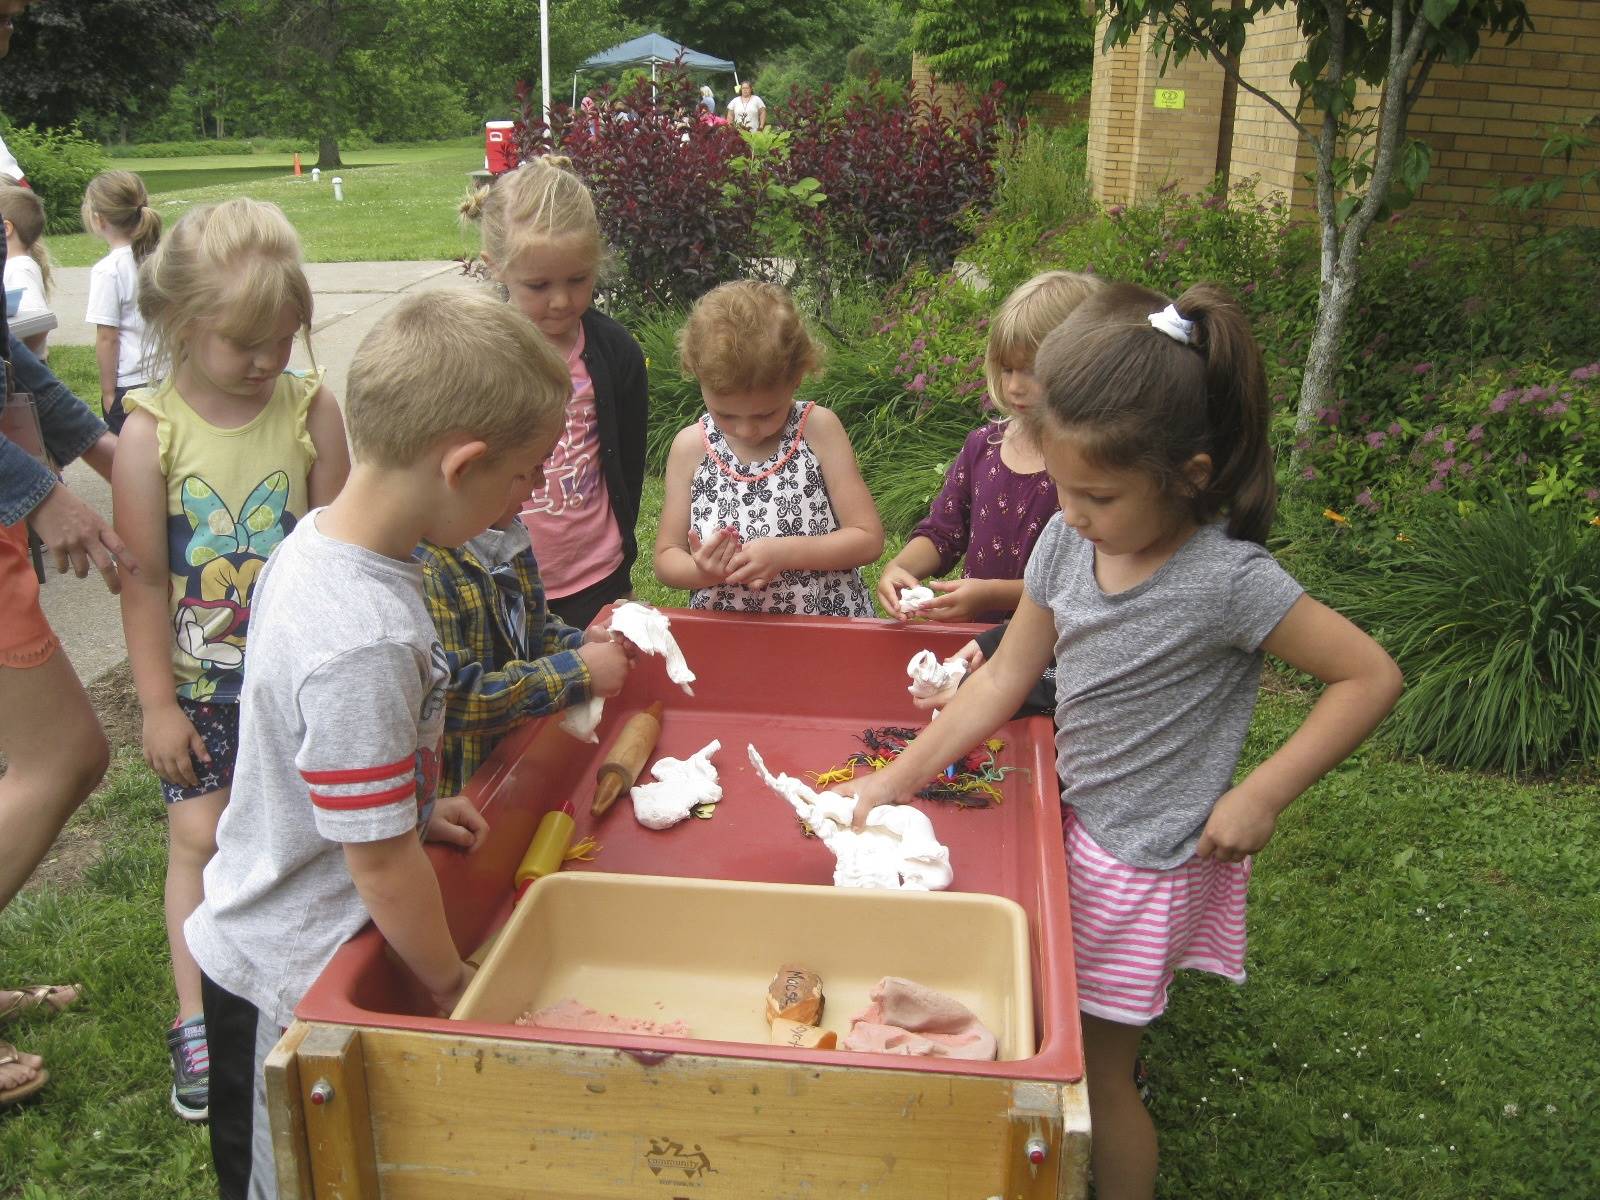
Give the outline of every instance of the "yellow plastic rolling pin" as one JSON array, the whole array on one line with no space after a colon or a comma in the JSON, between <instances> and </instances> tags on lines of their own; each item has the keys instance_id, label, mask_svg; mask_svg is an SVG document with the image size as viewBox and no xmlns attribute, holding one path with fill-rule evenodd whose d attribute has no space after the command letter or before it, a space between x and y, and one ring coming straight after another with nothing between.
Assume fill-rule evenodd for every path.
<instances>
[{"instance_id":1,"label":"yellow plastic rolling pin","mask_svg":"<svg viewBox=\"0 0 1600 1200\"><path fill-rule=\"evenodd\" d=\"M564 801L561 807L546 814L542 819L514 875L518 900L533 881L559 871L565 859L576 826L571 801Z\"/></svg>"},{"instance_id":2,"label":"yellow plastic rolling pin","mask_svg":"<svg viewBox=\"0 0 1600 1200\"><path fill-rule=\"evenodd\" d=\"M655 748L661 732L664 703L658 702L626 721L596 773L596 788L591 808L592 816L602 816L623 792L632 787Z\"/></svg>"}]
</instances>

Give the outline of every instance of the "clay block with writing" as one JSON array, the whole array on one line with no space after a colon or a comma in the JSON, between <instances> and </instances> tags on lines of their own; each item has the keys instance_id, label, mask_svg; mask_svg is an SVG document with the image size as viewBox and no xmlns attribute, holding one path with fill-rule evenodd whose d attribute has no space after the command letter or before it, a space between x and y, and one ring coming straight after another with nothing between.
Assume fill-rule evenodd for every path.
<instances>
[{"instance_id":1,"label":"clay block with writing","mask_svg":"<svg viewBox=\"0 0 1600 1200\"><path fill-rule=\"evenodd\" d=\"M815 972L795 964L783 964L769 986L766 1001L766 1017L769 1022L782 1019L805 1025L815 1025L820 1020L824 1002L821 977Z\"/></svg>"}]
</instances>

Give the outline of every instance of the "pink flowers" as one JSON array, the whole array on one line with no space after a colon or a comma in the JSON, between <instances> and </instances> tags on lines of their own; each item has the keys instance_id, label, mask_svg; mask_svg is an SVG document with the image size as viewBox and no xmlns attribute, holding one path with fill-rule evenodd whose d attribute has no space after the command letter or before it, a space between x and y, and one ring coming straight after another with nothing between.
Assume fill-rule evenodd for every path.
<instances>
[{"instance_id":1,"label":"pink flowers","mask_svg":"<svg viewBox=\"0 0 1600 1200\"><path fill-rule=\"evenodd\" d=\"M1472 427L1466 435L1466 440L1470 443L1475 444L1482 441L1484 434L1484 427L1480 424Z\"/></svg>"},{"instance_id":2,"label":"pink flowers","mask_svg":"<svg viewBox=\"0 0 1600 1200\"><path fill-rule=\"evenodd\" d=\"M1419 376L1427 374L1433 370L1433 363L1429 362L1423 362L1415 365L1412 369L1413 374Z\"/></svg>"},{"instance_id":3,"label":"pink flowers","mask_svg":"<svg viewBox=\"0 0 1600 1200\"><path fill-rule=\"evenodd\" d=\"M915 393L921 393L925 391L928 385L928 377L926 373L919 372L910 382L905 385L907 391Z\"/></svg>"},{"instance_id":4,"label":"pink flowers","mask_svg":"<svg viewBox=\"0 0 1600 1200\"><path fill-rule=\"evenodd\" d=\"M1366 435L1365 440L1367 445L1371 448L1376 449L1381 447L1386 442L1388 435L1381 431L1374 431Z\"/></svg>"},{"instance_id":5,"label":"pink flowers","mask_svg":"<svg viewBox=\"0 0 1600 1200\"><path fill-rule=\"evenodd\" d=\"M1372 496L1370 489L1364 489L1353 498L1356 505L1370 512L1378 510L1379 506Z\"/></svg>"},{"instance_id":6,"label":"pink flowers","mask_svg":"<svg viewBox=\"0 0 1600 1200\"><path fill-rule=\"evenodd\" d=\"M1570 373L1569 378L1576 382L1586 382L1600 377L1600 361L1576 368Z\"/></svg>"}]
</instances>

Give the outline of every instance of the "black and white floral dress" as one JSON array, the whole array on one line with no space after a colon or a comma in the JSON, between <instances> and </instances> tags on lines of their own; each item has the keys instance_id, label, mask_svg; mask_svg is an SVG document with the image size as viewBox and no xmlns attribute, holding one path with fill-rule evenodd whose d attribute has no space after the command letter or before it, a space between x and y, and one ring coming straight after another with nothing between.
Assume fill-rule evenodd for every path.
<instances>
[{"instance_id":1,"label":"black and white floral dress","mask_svg":"<svg viewBox=\"0 0 1600 1200\"><path fill-rule=\"evenodd\" d=\"M804 427L813 405L797 401L783 428L777 450L764 463L741 464L708 413L699 421L706 454L691 481L689 524L702 538L717 528L735 527L744 541L767 537L822 536L840 528L831 505L820 464L805 440ZM875 615L859 569L828 571L785 571L760 590L724 583L691 592L691 608L741 612L864 617Z\"/></svg>"}]
</instances>

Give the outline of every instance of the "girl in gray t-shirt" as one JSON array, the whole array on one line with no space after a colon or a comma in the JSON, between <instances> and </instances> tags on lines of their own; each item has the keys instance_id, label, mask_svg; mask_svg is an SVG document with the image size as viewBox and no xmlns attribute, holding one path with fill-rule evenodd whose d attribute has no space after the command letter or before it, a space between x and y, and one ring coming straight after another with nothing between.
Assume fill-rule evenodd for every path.
<instances>
[{"instance_id":1,"label":"girl in gray t-shirt","mask_svg":"<svg viewBox=\"0 0 1600 1200\"><path fill-rule=\"evenodd\" d=\"M972 675L938 720L888 768L855 786L858 825L875 803L905 802L926 779L1006 722L1045 667L1056 665L1057 768L1061 778L1076 970L1095 1143L1092 1169L1103 1194L1153 1196L1157 1137L1134 1084L1134 1064L1144 1026L1165 1009L1168 986L1180 966L1244 981L1245 899L1251 856L1268 842L1286 805L1351 752L1390 710L1401 688L1399 671L1377 642L1304 593L1263 547L1276 504L1263 359L1240 309L1220 287L1196 284L1174 304L1142 287L1114 284L1088 300L1039 347L1036 371L1047 392L1034 423L1061 505L1028 560L1023 600L993 659ZM1254 707L1264 651L1321 680L1327 687L1302 726L1273 755L1235 784L1233 776Z\"/></svg>"}]
</instances>

